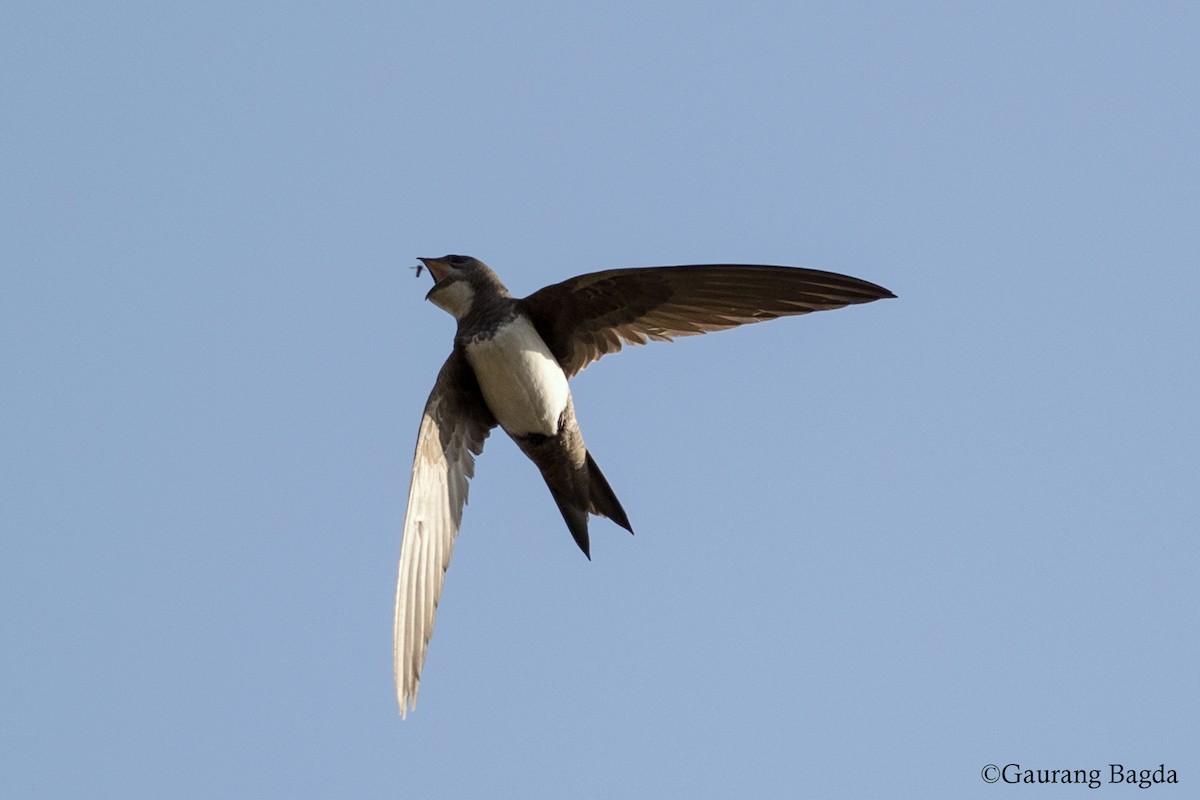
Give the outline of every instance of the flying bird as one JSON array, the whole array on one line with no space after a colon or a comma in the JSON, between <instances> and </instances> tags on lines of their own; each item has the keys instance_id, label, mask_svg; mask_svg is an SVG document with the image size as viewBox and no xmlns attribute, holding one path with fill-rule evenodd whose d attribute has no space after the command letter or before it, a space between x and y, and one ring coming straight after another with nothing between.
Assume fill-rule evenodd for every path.
<instances>
[{"instance_id":1,"label":"flying bird","mask_svg":"<svg viewBox=\"0 0 1200 800\"><path fill-rule=\"evenodd\" d=\"M395 610L394 666L401 717L413 708L437 606L458 531L475 463L491 430L499 425L539 469L576 543L589 559L588 515L604 516L633 533L627 514L585 445L567 381L590 363L629 344L641 344L731 328L745 324L895 297L889 290L860 279L823 271L793 267L727 264L616 269L582 275L541 289L525 298L514 298L491 268L471 256L449 255L418 259L436 281L425 298L458 320L454 343L425 406L417 440L403 533Z\"/></svg>"}]
</instances>

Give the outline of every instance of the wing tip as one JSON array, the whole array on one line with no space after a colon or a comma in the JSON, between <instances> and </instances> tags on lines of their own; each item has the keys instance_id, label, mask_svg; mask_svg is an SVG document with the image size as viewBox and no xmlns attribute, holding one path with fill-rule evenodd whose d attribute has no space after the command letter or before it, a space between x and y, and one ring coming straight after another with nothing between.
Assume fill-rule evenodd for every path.
<instances>
[{"instance_id":1,"label":"wing tip","mask_svg":"<svg viewBox=\"0 0 1200 800\"><path fill-rule=\"evenodd\" d=\"M401 689L397 694L397 698L399 714L402 720L406 718L407 714L414 710L416 705L416 693L415 689L410 693Z\"/></svg>"}]
</instances>

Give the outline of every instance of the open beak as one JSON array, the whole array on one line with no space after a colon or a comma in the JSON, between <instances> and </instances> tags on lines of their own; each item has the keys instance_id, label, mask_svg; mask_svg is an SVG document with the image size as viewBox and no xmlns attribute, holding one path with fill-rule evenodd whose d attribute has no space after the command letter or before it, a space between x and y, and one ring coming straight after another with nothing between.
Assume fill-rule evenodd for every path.
<instances>
[{"instance_id":1,"label":"open beak","mask_svg":"<svg viewBox=\"0 0 1200 800\"><path fill-rule=\"evenodd\" d=\"M436 258L417 258L428 270L432 276L436 284L449 274L451 268L444 260Z\"/></svg>"}]
</instances>

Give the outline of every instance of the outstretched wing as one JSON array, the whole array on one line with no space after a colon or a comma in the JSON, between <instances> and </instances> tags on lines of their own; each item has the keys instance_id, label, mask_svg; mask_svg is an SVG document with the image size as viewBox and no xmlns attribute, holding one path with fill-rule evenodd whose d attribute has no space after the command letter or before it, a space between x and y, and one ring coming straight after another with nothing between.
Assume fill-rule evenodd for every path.
<instances>
[{"instance_id":1,"label":"outstretched wing","mask_svg":"<svg viewBox=\"0 0 1200 800\"><path fill-rule=\"evenodd\" d=\"M402 541L395 612L394 667L401 717L415 705L420 675L435 620L435 613L468 494L468 482L474 471L474 457L482 452L484 441L496 423L484 403L473 373L458 349L444 363L426 405L418 435Z\"/></svg>"},{"instance_id":2,"label":"outstretched wing","mask_svg":"<svg viewBox=\"0 0 1200 800\"><path fill-rule=\"evenodd\" d=\"M542 289L519 301L569 377L601 357L619 351L624 344L645 344L648 340L670 341L673 337L695 335L785 316L838 308L896 296L885 288L853 277L811 269L776 266L723 264L619 269L582 275Z\"/></svg>"}]
</instances>

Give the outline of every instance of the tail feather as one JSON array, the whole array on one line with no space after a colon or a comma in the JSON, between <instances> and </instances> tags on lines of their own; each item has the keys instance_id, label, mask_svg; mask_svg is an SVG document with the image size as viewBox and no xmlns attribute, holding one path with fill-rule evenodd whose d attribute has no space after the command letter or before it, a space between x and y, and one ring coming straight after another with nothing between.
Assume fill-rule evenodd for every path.
<instances>
[{"instance_id":1,"label":"tail feather","mask_svg":"<svg viewBox=\"0 0 1200 800\"><path fill-rule=\"evenodd\" d=\"M585 462L585 470L569 473L565 483L554 479L563 475L544 472L551 493L577 545L590 560L590 542L588 528L588 513L605 516L632 533L632 528L625 512L611 487L589 452Z\"/></svg>"},{"instance_id":2,"label":"tail feather","mask_svg":"<svg viewBox=\"0 0 1200 800\"><path fill-rule=\"evenodd\" d=\"M524 453L537 465L576 543L590 560L590 544L588 530L588 513L604 516L633 533L628 517L608 482L587 449L575 417L573 403L568 395L566 406L560 416L557 433L553 435L533 433L520 435L510 434ZM577 457L582 452L585 460L581 465Z\"/></svg>"},{"instance_id":3,"label":"tail feather","mask_svg":"<svg viewBox=\"0 0 1200 800\"><path fill-rule=\"evenodd\" d=\"M587 558L591 561L590 550L590 543L588 529L588 511L572 503L570 498L552 489L551 493L576 543Z\"/></svg>"},{"instance_id":4,"label":"tail feather","mask_svg":"<svg viewBox=\"0 0 1200 800\"><path fill-rule=\"evenodd\" d=\"M610 485L589 452L586 455L586 465L588 476L589 504L589 511L595 514L603 515L627 530L632 534L633 530L626 514Z\"/></svg>"}]
</instances>

